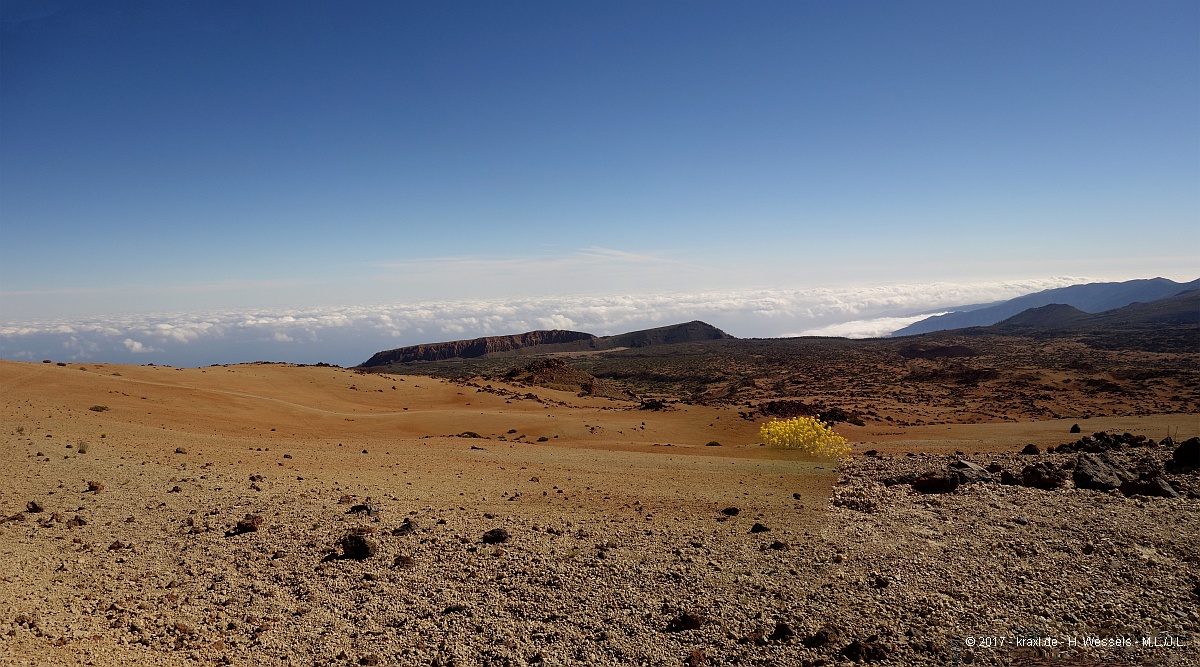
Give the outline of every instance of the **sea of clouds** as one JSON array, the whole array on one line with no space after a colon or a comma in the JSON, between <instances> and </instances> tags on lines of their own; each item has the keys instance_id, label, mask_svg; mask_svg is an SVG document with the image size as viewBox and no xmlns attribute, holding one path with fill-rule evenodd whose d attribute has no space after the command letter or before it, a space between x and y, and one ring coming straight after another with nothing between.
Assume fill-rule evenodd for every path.
<instances>
[{"instance_id":1,"label":"sea of clouds","mask_svg":"<svg viewBox=\"0 0 1200 667\"><path fill-rule=\"evenodd\" d=\"M591 295L472 299L408 303L164 313L0 323L0 358L28 361L51 360L196 366L261 360L303 363L327 362L345 366L359 365L377 351L414 344L523 332L538 329L567 329L605 335L701 319L741 338L815 335L857 338L883 336L930 315L949 311L959 306L999 301L1034 292L1088 281L1080 278L1059 277L996 282L912 284L808 289L760 289L613 295Z\"/></svg>"}]
</instances>

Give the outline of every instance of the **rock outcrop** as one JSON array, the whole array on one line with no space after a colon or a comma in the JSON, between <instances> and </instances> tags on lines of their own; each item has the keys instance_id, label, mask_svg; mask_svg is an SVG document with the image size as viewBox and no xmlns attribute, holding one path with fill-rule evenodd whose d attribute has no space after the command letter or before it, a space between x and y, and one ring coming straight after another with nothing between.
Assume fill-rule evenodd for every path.
<instances>
[{"instance_id":1,"label":"rock outcrop","mask_svg":"<svg viewBox=\"0 0 1200 667\"><path fill-rule=\"evenodd\" d=\"M454 358L472 358L500 352L508 352L533 346L571 343L597 339L593 334L563 330L538 330L520 334L501 336L493 336L431 344L416 345L378 352L360 366L365 367L375 367L398 363L421 361L437 361Z\"/></svg>"}]
</instances>

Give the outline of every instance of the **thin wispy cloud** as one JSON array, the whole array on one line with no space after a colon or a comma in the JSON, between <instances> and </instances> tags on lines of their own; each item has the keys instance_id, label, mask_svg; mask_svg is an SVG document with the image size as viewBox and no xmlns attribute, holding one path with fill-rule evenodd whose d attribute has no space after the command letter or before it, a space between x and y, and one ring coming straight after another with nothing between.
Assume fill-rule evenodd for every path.
<instances>
[{"instance_id":1,"label":"thin wispy cloud","mask_svg":"<svg viewBox=\"0 0 1200 667\"><path fill-rule=\"evenodd\" d=\"M738 337L770 337L790 335L880 336L952 306L989 302L1081 282L1079 278L1057 277L1030 280L960 284L939 283L837 288L736 290L631 294L465 299L408 303L282 309L237 309L204 312L114 316L84 320L44 320L0 324L0 356L11 359L65 358L73 360L200 365L265 359L304 362L327 361L344 365L358 364L377 351L411 344L554 328L575 330L604 335L702 318Z\"/></svg>"}]
</instances>

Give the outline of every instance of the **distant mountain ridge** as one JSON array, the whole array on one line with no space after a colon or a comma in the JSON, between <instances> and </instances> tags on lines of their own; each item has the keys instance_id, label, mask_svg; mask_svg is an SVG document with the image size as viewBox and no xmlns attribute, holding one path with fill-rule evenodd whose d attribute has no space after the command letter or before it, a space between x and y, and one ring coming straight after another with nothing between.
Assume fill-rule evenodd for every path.
<instances>
[{"instance_id":1,"label":"distant mountain ridge","mask_svg":"<svg viewBox=\"0 0 1200 667\"><path fill-rule=\"evenodd\" d=\"M924 319L891 333L893 337L912 335L944 330L993 325L1031 309L1056 304L1069 306L1085 313L1098 313L1123 307L1138 302L1151 302L1174 296L1183 292L1200 288L1200 278L1184 284L1160 277L1120 282L1082 284L1047 290L1019 297L987 307L957 311Z\"/></svg>"},{"instance_id":2,"label":"distant mountain ridge","mask_svg":"<svg viewBox=\"0 0 1200 667\"><path fill-rule=\"evenodd\" d=\"M439 361L458 358L466 359L494 355L595 351L710 340L730 339L735 338L715 327L700 321L690 322L602 337L588 333L564 330L540 330L511 335L482 337L473 339L410 346L378 352L359 367L372 368L421 361Z\"/></svg>"}]
</instances>

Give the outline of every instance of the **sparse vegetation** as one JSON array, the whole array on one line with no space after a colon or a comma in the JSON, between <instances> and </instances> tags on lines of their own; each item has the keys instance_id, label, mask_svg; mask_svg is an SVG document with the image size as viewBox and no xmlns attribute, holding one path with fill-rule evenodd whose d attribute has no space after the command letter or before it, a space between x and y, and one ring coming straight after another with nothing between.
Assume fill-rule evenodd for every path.
<instances>
[{"instance_id":1,"label":"sparse vegetation","mask_svg":"<svg viewBox=\"0 0 1200 667\"><path fill-rule=\"evenodd\" d=\"M845 438L835 432L831 427L817 419L810 417L798 417L785 420L773 420L761 426L760 435L766 443L776 447L800 449L818 457L836 459L848 458L851 450Z\"/></svg>"}]
</instances>

